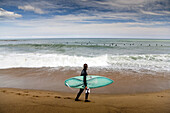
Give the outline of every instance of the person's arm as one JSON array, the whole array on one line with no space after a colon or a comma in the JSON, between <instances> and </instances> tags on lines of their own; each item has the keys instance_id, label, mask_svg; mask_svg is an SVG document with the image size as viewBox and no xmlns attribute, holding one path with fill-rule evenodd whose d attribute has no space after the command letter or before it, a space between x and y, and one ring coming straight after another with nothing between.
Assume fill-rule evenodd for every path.
<instances>
[{"instance_id":1,"label":"person's arm","mask_svg":"<svg viewBox=\"0 0 170 113\"><path fill-rule=\"evenodd\" d=\"M86 75L83 76L84 86L87 87Z\"/></svg>"},{"instance_id":2,"label":"person's arm","mask_svg":"<svg viewBox=\"0 0 170 113\"><path fill-rule=\"evenodd\" d=\"M85 88L87 88L87 83L86 79L87 73L88 72L84 71L83 78Z\"/></svg>"}]
</instances>

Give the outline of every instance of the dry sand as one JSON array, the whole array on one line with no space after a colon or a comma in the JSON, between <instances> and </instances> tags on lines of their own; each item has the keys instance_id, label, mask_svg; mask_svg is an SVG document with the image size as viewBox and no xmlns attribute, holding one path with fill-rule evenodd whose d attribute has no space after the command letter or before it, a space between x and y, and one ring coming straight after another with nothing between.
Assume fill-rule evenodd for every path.
<instances>
[{"instance_id":1,"label":"dry sand","mask_svg":"<svg viewBox=\"0 0 170 113\"><path fill-rule=\"evenodd\" d=\"M17 89L5 88L0 88L0 113L170 113L170 90L154 93L129 94L120 95L106 94L90 94L89 100L90 98L91 102L86 103L85 101L84 103L84 94L80 97L81 101L74 101L76 94L70 93L54 92L50 91L30 90Z\"/></svg>"}]
</instances>

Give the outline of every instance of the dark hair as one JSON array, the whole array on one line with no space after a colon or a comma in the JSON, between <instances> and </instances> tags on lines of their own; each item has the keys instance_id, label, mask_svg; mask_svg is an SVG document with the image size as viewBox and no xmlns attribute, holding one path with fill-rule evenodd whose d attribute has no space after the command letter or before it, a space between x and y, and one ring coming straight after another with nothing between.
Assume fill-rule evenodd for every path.
<instances>
[{"instance_id":1,"label":"dark hair","mask_svg":"<svg viewBox=\"0 0 170 113\"><path fill-rule=\"evenodd\" d=\"M88 65L86 64L84 64L83 68L84 66L84 69L87 69Z\"/></svg>"}]
</instances>

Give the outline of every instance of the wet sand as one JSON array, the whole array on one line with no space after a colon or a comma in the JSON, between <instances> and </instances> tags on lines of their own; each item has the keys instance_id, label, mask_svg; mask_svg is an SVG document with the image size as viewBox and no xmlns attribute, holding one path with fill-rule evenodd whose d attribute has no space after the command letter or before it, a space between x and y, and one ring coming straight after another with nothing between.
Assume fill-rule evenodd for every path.
<instances>
[{"instance_id":1,"label":"wet sand","mask_svg":"<svg viewBox=\"0 0 170 113\"><path fill-rule=\"evenodd\" d=\"M75 76L79 76L82 69L83 68L74 68L68 67L62 68L20 68L4 69L0 69L0 87L15 88L26 89L47 90L63 92L76 93L78 89L70 89L64 85L64 81L69 78ZM134 94L139 93L156 92L164 90L170 89L170 73L163 73L145 72L141 73L135 72L131 70L126 71L120 70L122 71L115 71L107 69L93 68L89 68L88 73L90 75L98 75L110 78L110 79L114 80L114 83L105 87L98 88L94 89L91 89L91 93L104 94Z\"/></svg>"},{"instance_id":2,"label":"wet sand","mask_svg":"<svg viewBox=\"0 0 170 113\"><path fill-rule=\"evenodd\" d=\"M76 94L72 93L55 92L49 91L33 90L29 90L5 88L0 88L0 113L170 113L170 90L163 91L154 93L129 94L118 95L112 94L90 94L89 99L92 101L88 103L84 102L84 94L80 97L81 101L74 101Z\"/></svg>"}]
</instances>

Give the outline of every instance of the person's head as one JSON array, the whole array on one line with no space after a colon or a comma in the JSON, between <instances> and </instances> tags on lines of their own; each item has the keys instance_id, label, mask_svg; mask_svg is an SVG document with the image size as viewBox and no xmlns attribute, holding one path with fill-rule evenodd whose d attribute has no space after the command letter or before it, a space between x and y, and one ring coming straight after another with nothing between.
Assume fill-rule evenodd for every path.
<instances>
[{"instance_id":1,"label":"person's head","mask_svg":"<svg viewBox=\"0 0 170 113\"><path fill-rule=\"evenodd\" d=\"M84 64L83 67L86 71L88 67L88 65L86 64Z\"/></svg>"}]
</instances>

